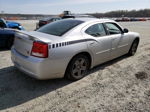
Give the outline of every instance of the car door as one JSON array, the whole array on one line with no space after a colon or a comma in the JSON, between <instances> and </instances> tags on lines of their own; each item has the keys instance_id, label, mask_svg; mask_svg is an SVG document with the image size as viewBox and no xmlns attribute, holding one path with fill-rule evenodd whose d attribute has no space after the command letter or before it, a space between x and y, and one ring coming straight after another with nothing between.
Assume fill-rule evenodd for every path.
<instances>
[{"instance_id":1,"label":"car door","mask_svg":"<svg viewBox=\"0 0 150 112\"><path fill-rule=\"evenodd\" d=\"M0 28L7 28L7 27L6 23L2 20L0 18Z\"/></svg>"},{"instance_id":2,"label":"car door","mask_svg":"<svg viewBox=\"0 0 150 112\"><path fill-rule=\"evenodd\" d=\"M93 65L97 65L106 61L110 59L111 42L111 39L108 35L107 37L107 33L103 24L101 23L95 23L97 24L92 24L85 27L82 32L83 32L83 36L87 39L91 40L89 41L87 41L89 51L92 52L93 56L93 63L94 61Z\"/></svg>"},{"instance_id":3,"label":"car door","mask_svg":"<svg viewBox=\"0 0 150 112\"><path fill-rule=\"evenodd\" d=\"M109 22L104 24L106 28L109 33L109 37L110 37L112 41L111 46L112 44L111 49L111 57L112 59L122 55L128 52L128 46L129 38L128 34L124 33L123 32L121 28L118 24L111 22L113 23Z\"/></svg>"},{"instance_id":4,"label":"car door","mask_svg":"<svg viewBox=\"0 0 150 112\"><path fill-rule=\"evenodd\" d=\"M14 31L13 30L9 30L0 28L0 47L6 47L7 46L8 48L8 44L12 44L14 39Z\"/></svg>"},{"instance_id":5,"label":"car door","mask_svg":"<svg viewBox=\"0 0 150 112\"><path fill-rule=\"evenodd\" d=\"M5 29L0 28L0 47L2 47L6 46L6 45L8 38L6 33L8 32L4 30Z\"/></svg>"}]
</instances>

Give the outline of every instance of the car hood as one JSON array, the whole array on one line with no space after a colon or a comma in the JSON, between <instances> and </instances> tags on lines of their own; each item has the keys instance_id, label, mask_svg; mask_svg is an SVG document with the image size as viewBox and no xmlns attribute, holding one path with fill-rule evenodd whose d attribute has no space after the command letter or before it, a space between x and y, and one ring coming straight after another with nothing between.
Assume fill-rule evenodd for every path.
<instances>
[{"instance_id":1,"label":"car hood","mask_svg":"<svg viewBox=\"0 0 150 112\"><path fill-rule=\"evenodd\" d=\"M9 25L15 25L20 26L20 24L16 22L11 21L7 21L5 22Z\"/></svg>"},{"instance_id":2,"label":"car hood","mask_svg":"<svg viewBox=\"0 0 150 112\"><path fill-rule=\"evenodd\" d=\"M15 27L19 29L20 30L24 30L24 29L21 25L21 24L16 22L10 21L6 21L7 27L10 28L15 28Z\"/></svg>"}]
</instances>

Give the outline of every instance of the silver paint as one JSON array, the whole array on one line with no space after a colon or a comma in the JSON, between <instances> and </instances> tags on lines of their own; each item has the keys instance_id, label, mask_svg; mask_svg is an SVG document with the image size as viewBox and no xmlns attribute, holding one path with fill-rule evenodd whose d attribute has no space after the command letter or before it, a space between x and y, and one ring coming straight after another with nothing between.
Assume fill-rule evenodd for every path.
<instances>
[{"instance_id":1,"label":"silver paint","mask_svg":"<svg viewBox=\"0 0 150 112\"><path fill-rule=\"evenodd\" d=\"M113 59L122 55L127 54L135 38L139 38L139 34L137 33L131 32L120 34L112 35L108 35L100 37L94 37L89 35L85 33L85 31L88 27L97 23L103 23L110 22L118 24L115 21L106 19L86 19L76 18L79 20L86 21L78 26L77 26L66 33L62 36L55 36L42 33L34 31L30 32L22 31L17 33L16 36L15 40L14 45L11 50L11 57L14 64L18 69L24 72L29 75L38 79L45 79L60 78L64 77L65 72L68 65L71 59L76 55L80 53L84 52L88 53L91 57L91 68L97 65ZM39 58L31 56L31 52L33 41L41 41L49 44L49 54L48 58ZM63 43L65 42L67 43L63 46L59 46L58 47L59 43ZM53 47L53 43L55 47L54 49Z\"/></svg>"}]
</instances>

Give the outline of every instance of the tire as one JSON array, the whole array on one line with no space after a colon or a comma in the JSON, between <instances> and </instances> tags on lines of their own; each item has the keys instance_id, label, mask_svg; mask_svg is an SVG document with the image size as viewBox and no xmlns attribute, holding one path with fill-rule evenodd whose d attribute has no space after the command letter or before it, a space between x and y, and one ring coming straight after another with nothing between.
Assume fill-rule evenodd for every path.
<instances>
[{"instance_id":1,"label":"tire","mask_svg":"<svg viewBox=\"0 0 150 112\"><path fill-rule=\"evenodd\" d=\"M87 56L80 54L82 55L78 55L73 58L69 64L67 68L67 70L65 76L70 80L75 80L73 81L78 80L82 78L86 75L88 71L90 66L90 62Z\"/></svg>"},{"instance_id":2,"label":"tire","mask_svg":"<svg viewBox=\"0 0 150 112\"><path fill-rule=\"evenodd\" d=\"M131 47L128 53L129 57L130 56L136 55L134 54L136 53L139 42L138 40L134 40L134 42L133 42Z\"/></svg>"}]
</instances>

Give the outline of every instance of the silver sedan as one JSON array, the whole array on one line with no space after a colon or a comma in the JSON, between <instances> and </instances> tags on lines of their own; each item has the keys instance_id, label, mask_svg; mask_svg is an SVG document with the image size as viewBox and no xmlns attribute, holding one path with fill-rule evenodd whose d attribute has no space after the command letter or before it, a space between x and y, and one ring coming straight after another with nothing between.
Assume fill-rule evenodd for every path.
<instances>
[{"instance_id":1,"label":"silver sedan","mask_svg":"<svg viewBox=\"0 0 150 112\"><path fill-rule=\"evenodd\" d=\"M133 32L129 32L128 29L123 29L119 24L112 20L106 19L82 18L78 18L74 19L69 19L57 21L46 25L35 31L28 32L24 31L18 31L15 36L14 44L11 50L11 57L14 64L18 69L29 75L38 79L64 78L64 76L72 80L78 80L82 78L86 75L88 70L93 67L100 64L118 57L125 54L134 55L137 49L139 43L140 37L138 33Z\"/></svg>"}]
</instances>

